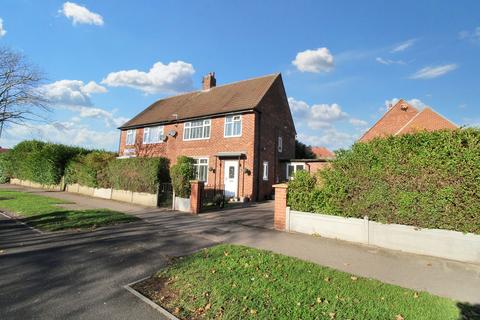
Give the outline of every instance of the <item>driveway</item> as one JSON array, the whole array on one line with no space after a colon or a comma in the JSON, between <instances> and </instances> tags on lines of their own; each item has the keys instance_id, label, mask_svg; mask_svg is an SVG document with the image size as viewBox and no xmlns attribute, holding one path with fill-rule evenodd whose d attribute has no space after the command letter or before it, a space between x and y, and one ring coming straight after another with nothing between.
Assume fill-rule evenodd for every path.
<instances>
[{"instance_id":1,"label":"driveway","mask_svg":"<svg viewBox=\"0 0 480 320\"><path fill-rule=\"evenodd\" d=\"M478 304L480 300L480 266L380 249L304 235L279 232L250 225L237 216L253 215L252 209L268 208L268 203L255 207L214 212L197 216L143 207L63 193L47 193L51 196L74 199L78 206L93 206L94 202L102 207L126 205L125 210L143 219L137 222L98 229L93 232L64 232L39 234L16 222L0 216L0 315L0 319L162 319L161 315L122 288L125 284L150 275L167 263L171 257L188 254L197 250L223 242L246 245L269 250L311 261L362 276L378 279L382 281Z\"/></svg>"}]
</instances>

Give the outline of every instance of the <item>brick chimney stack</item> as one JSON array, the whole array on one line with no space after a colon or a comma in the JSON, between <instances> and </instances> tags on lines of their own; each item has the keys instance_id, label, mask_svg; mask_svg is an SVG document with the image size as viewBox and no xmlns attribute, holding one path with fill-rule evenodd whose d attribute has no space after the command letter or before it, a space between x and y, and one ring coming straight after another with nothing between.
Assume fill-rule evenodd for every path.
<instances>
[{"instance_id":1,"label":"brick chimney stack","mask_svg":"<svg viewBox=\"0 0 480 320\"><path fill-rule=\"evenodd\" d=\"M215 73L213 72L211 72L204 76L202 81L203 89L204 90L208 90L216 86L216 82Z\"/></svg>"}]
</instances>

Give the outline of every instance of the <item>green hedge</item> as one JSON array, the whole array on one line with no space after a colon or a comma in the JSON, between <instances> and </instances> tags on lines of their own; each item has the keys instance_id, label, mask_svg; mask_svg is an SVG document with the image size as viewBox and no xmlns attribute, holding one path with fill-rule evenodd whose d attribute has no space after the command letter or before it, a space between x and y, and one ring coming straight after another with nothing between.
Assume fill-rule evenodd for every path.
<instances>
[{"instance_id":1,"label":"green hedge","mask_svg":"<svg viewBox=\"0 0 480 320\"><path fill-rule=\"evenodd\" d=\"M190 181L195 178L194 161L193 159L185 156L181 156L177 158L177 163L171 167L170 171L170 175L172 180L172 185L176 196L186 198L190 196L191 190Z\"/></svg>"},{"instance_id":2,"label":"green hedge","mask_svg":"<svg viewBox=\"0 0 480 320\"><path fill-rule=\"evenodd\" d=\"M5 153L0 153L0 184L3 184L9 182L10 178L9 171L10 171L9 152L3 152Z\"/></svg>"},{"instance_id":3,"label":"green hedge","mask_svg":"<svg viewBox=\"0 0 480 320\"><path fill-rule=\"evenodd\" d=\"M480 234L480 129L460 129L453 131L421 132L413 134L374 140L368 143L356 143L351 149L339 152L332 168L321 171L314 177L307 177L302 173L297 174L289 186L288 203L293 209L335 215L360 218L367 216L374 221L409 225L426 228L446 229Z\"/></svg>"},{"instance_id":4,"label":"green hedge","mask_svg":"<svg viewBox=\"0 0 480 320\"><path fill-rule=\"evenodd\" d=\"M70 184L77 183L85 186L97 188L109 188L111 185L108 173L108 166L110 162L115 160L116 154L112 152L100 151L93 151L84 155L79 155L71 160L68 164L65 170L65 183Z\"/></svg>"},{"instance_id":5,"label":"green hedge","mask_svg":"<svg viewBox=\"0 0 480 320\"><path fill-rule=\"evenodd\" d=\"M168 159L159 157L160 158L139 158L117 159L110 162L107 168L107 173L110 186L116 189L138 192L156 193L158 184L161 183L169 182L170 180L168 172L169 163Z\"/></svg>"},{"instance_id":6,"label":"green hedge","mask_svg":"<svg viewBox=\"0 0 480 320\"><path fill-rule=\"evenodd\" d=\"M61 181L67 162L79 154L86 154L88 151L82 148L68 146L60 144L47 143L30 139L29 141L24 141L16 145L8 154L8 175L19 179L32 181L43 184L57 184Z\"/></svg>"}]
</instances>

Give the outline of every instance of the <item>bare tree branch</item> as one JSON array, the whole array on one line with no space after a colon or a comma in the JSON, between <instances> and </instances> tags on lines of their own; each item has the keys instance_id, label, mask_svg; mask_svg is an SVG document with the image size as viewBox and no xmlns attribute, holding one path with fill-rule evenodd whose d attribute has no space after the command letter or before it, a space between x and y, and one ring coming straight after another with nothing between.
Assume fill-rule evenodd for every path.
<instances>
[{"instance_id":1,"label":"bare tree branch","mask_svg":"<svg viewBox=\"0 0 480 320\"><path fill-rule=\"evenodd\" d=\"M36 67L27 62L27 59L21 54L13 51L7 48L0 47L0 138L4 127L8 124L23 124L27 121L35 121L43 118L42 113L50 110L48 100L44 97L39 89L43 81L43 77Z\"/></svg>"}]
</instances>

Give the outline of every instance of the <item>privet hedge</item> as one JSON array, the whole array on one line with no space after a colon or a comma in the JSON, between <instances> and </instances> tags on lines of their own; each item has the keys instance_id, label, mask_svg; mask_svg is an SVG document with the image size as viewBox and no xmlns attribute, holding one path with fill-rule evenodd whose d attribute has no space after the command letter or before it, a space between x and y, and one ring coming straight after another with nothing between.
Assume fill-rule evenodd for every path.
<instances>
[{"instance_id":1,"label":"privet hedge","mask_svg":"<svg viewBox=\"0 0 480 320\"><path fill-rule=\"evenodd\" d=\"M10 178L9 173L10 168L9 161L9 152L3 152L5 153L0 153L0 184L3 184L9 182Z\"/></svg>"},{"instance_id":2,"label":"privet hedge","mask_svg":"<svg viewBox=\"0 0 480 320\"><path fill-rule=\"evenodd\" d=\"M368 215L371 220L386 223L395 223L427 228L447 229L480 234L480 129L460 129L453 131L421 132L413 134L374 140L368 143L356 143L351 149L339 152L332 168L318 172L316 176L311 177L299 172L289 186L288 203L295 210L307 211L349 217L361 218Z\"/></svg>"},{"instance_id":3,"label":"privet hedge","mask_svg":"<svg viewBox=\"0 0 480 320\"><path fill-rule=\"evenodd\" d=\"M86 154L88 151L82 148L68 146L60 144L47 143L34 140L24 141L16 145L13 149L8 152L8 173L9 177L13 177L24 180L28 180L43 184L59 184L63 175L67 162L74 157L80 154Z\"/></svg>"},{"instance_id":4,"label":"privet hedge","mask_svg":"<svg viewBox=\"0 0 480 320\"><path fill-rule=\"evenodd\" d=\"M194 161L193 159L185 156L181 156L177 158L177 163L170 168L170 174L172 181L172 186L174 190L176 196L186 198L190 196L191 191L190 180L193 180L195 178Z\"/></svg>"},{"instance_id":5,"label":"privet hedge","mask_svg":"<svg viewBox=\"0 0 480 320\"><path fill-rule=\"evenodd\" d=\"M110 162L107 169L107 173L110 184L114 189L127 190L138 192L156 193L158 184L171 181L170 180L168 172L169 163L168 159L159 157L153 158L139 158L117 159Z\"/></svg>"},{"instance_id":6,"label":"privet hedge","mask_svg":"<svg viewBox=\"0 0 480 320\"><path fill-rule=\"evenodd\" d=\"M70 184L77 183L85 186L97 188L109 188L111 185L107 170L109 163L115 160L116 154L112 152L98 151L93 151L84 155L79 155L72 159L68 164L65 171L65 183Z\"/></svg>"}]
</instances>

